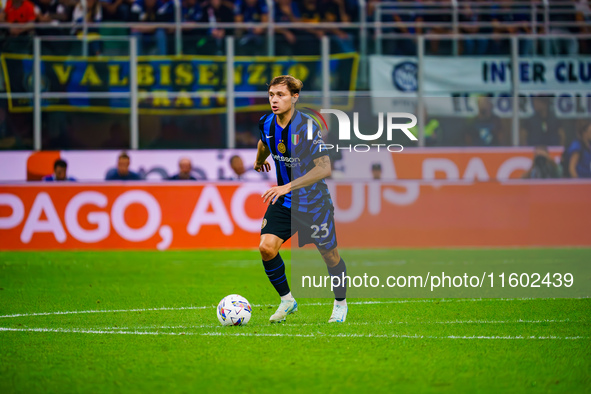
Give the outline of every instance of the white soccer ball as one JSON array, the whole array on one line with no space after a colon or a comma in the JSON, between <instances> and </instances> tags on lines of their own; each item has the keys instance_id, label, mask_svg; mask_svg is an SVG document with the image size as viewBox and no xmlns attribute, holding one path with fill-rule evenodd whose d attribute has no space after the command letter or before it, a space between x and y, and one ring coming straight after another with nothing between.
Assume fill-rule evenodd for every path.
<instances>
[{"instance_id":1,"label":"white soccer ball","mask_svg":"<svg viewBox=\"0 0 591 394\"><path fill-rule=\"evenodd\" d=\"M217 310L217 317L221 324L225 326L233 325L238 326L247 324L251 317L251 313L252 309L247 299L237 294L232 294L223 298L218 305Z\"/></svg>"}]
</instances>

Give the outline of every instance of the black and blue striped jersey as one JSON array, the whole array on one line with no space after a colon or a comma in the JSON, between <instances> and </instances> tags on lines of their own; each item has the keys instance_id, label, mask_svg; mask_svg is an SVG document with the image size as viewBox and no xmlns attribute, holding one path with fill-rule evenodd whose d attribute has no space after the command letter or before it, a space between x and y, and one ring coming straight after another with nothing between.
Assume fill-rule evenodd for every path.
<instances>
[{"instance_id":1,"label":"black and blue striped jersey","mask_svg":"<svg viewBox=\"0 0 591 394\"><path fill-rule=\"evenodd\" d=\"M259 126L262 142L269 148L275 164L278 185L284 185L304 175L315 166L314 160L323 156L328 156L328 152L320 148L324 144L318 124L313 121L313 139L307 139L307 133L309 116L296 110L294 115L286 127L282 128L276 122L276 115L271 113L261 117ZM325 180L320 181L307 187L298 189L283 196L277 202L287 208L293 208L300 212L316 213L322 209L332 207L332 202Z\"/></svg>"}]
</instances>

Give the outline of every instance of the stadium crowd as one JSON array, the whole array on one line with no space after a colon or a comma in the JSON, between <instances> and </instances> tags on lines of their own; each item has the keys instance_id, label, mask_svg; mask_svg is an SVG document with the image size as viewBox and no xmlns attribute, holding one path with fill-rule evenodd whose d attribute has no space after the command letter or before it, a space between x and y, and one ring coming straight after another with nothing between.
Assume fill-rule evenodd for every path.
<instances>
[{"instance_id":1,"label":"stadium crowd","mask_svg":"<svg viewBox=\"0 0 591 394\"><path fill-rule=\"evenodd\" d=\"M123 151L118 154L116 166L107 170L105 177L105 181L136 181L146 179L146 174L141 171L137 172L130 170L131 159L127 152ZM219 179L222 180L232 180L237 181L244 180L248 180L248 175L256 172L251 164L247 168L241 156L234 154L229 159L228 164L232 170L231 174ZM189 157L181 157L178 162L178 172L172 175L166 175L163 179L170 180L197 180L197 176L201 176L195 170ZM55 181L77 181L77 179L68 175L68 164L64 159L60 158L54 161L53 169L53 173L42 177L41 180L50 182ZM265 173L261 175L266 179ZM254 178L259 180L259 177Z\"/></svg>"},{"instance_id":2,"label":"stadium crowd","mask_svg":"<svg viewBox=\"0 0 591 394\"><path fill-rule=\"evenodd\" d=\"M134 34L139 38L138 53L160 55L174 53L174 29L146 25L130 27L125 24L132 22L173 22L175 17L174 0L86 0L86 13L80 0L0 0L0 21L12 27L0 29L0 52L31 52L31 35L81 34L81 28L60 28L60 24L67 22L79 23L83 21L119 23L123 28L92 28L88 33L97 35ZM276 55L316 54L320 51L318 38L327 35L331 37L334 51L352 52L358 49L358 28L323 28L321 22L358 22L361 14L357 0L274 0L273 17L276 24ZM266 53L265 41L267 32L266 28L219 28L215 24L230 22L264 22L270 19L266 0L180 0L183 22L200 22L208 24L207 30L184 24L183 29L183 52L187 54L219 54L224 52L224 35L231 34L237 36L237 54L259 55ZM509 40L496 38L495 33L523 34L532 33L530 6L518 1L459 0L459 31L467 37L459 42L459 53L467 55L485 55L509 53ZM400 0L388 2L388 8L381 7L381 21L399 24L382 27L382 33L398 35L399 39L383 41L382 53L386 55L415 55L417 47L411 35L429 33L439 34L444 38L427 40L427 54L451 54L452 41L443 37L452 31L451 0ZM512 146L511 119L500 117L492 108L491 99L481 98L478 103L478 115L462 120L425 113L426 146ZM123 125L128 119L112 115L110 124L103 123L103 117L88 114L80 115L47 114L42 133L44 149L119 149L129 146L129 132ZM217 115L202 115L196 127L195 118L163 118L160 124L147 120L143 123L142 148L173 148L186 147L191 140L190 148L216 148L224 145L224 135L197 131L223 127ZM558 119L552 108L551 98L533 99L534 112L539 115L520 121L518 146L570 146L584 119ZM591 11L588 0L551 1L551 33L591 33ZM26 149L32 146L32 120L30 115L10 112L6 101L0 101L0 149ZM559 55L591 53L591 39L549 39L544 49L539 41L520 39L521 54L541 53ZM250 148L256 145L259 113L237 114L236 147ZM43 54L66 55L76 53L63 42L44 42ZM96 140L78 141L77 134L88 122L97 124ZM91 41L89 45L90 54L116 54L108 51L107 42ZM379 0L367 0L366 18L370 22L375 21ZM281 22L301 22L316 26L312 28L286 28ZM544 33L543 17L537 13L536 33ZM370 54L377 32L370 27ZM467 35L479 33L489 34L488 38L472 38ZM46 24L45 28L36 28L33 22ZM47 28L48 23L56 28Z\"/></svg>"},{"instance_id":3,"label":"stadium crowd","mask_svg":"<svg viewBox=\"0 0 591 394\"><path fill-rule=\"evenodd\" d=\"M38 34L80 34L80 29L58 29L60 22L140 22L175 22L174 0L87 0L86 15L80 0L1 0L0 21L16 25L1 32L10 37ZM181 21L209 23L211 27L206 29L185 27L182 32L193 38L184 52L208 54L223 51L223 36L231 33L239 38L239 47L257 55L264 47L262 43L266 33L265 28L227 29L216 27L216 23L248 22L265 22L269 20L267 0L181 0ZM452 9L450 0L398 0L383 8L382 22L398 23L397 27L384 27L382 33L406 34L406 39L386 41L384 53L410 56L416 52L415 42L407 35L430 33L435 34L452 34ZM536 31L532 31L530 6L508 0L498 1L478 0L469 2L460 0L458 12L459 32L465 34L514 34L545 33L542 12L536 12ZM325 22L358 22L360 17L358 0L274 0L274 21L278 23L287 22L300 22L314 24ZM277 47L278 54L310 54L318 49L318 38L325 35L332 37L339 51L353 51L358 29L316 28L295 29L278 27L276 31ZM578 0L552 4L550 21L557 26L551 28L551 33L591 33L591 11L587 0ZM139 54L171 54L174 28L132 27L131 33L140 37ZM460 52L467 55L475 55L508 53L509 41L492 37L488 38L467 38L461 41ZM590 53L591 49L590 40L559 40L550 43L550 51L554 54ZM433 40L428 49L433 54L450 52L450 42ZM531 54L542 50L534 40L522 40L520 50L522 54ZM367 22L375 22L378 0L367 0ZM38 22L56 24L56 29L25 27L17 25ZM92 48L95 53L100 53L102 47L96 43ZM91 29L90 34L105 34L99 29ZM375 37L376 32L370 29L370 33Z\"/></svg>"},{"instance_id":4,"label":"stadium crowd","mask_svg":"<svg viewBox=\"0 0 591 394\"><path fill-rule=\"evenodd\" d=\"M7 0L2 6L0 21L16 25L4 30L3 35L11 37L38 34L80 34L80 29L64 30L57 29L60 22L88 23L113 22L127 23L132 22L159 23L175 21L174 0L87 0L86 16L82 4L79 0ZM265 28L237 29L224 29L215 27L216 23L251 22L267 22L269 17L266 0L237 0L233 1L219 0L183 0L181 13L183 22L195 22L208 23L213 27L206 29L184 29L184 34L199 36L194 52L205 53L221 49L217 42L229 33L239 35L241 45L257 50L266 32ZM318 23L326 21L331 22L350 22L357 14L357 4L355 0L276 0L274 18L275 22L295 22ZM170 43L175 29L144 26L131 28L131 33L140 37L139 54L149 53L163 55L172 53ZM350 39L344 32L338 29L293 31L289 29L277 29L277 38L297 48L299 39L303 37L317 37L329 33L342 40ZM24 27L18 26L35 22L56 24L56 29L37 29L28 25ZM345 43L342 49L348 51L354 50L351 44ZM99 30L91 29L89 34L100 34ZM100 52L100 46L95 45L92 52ZM189 46L187 53L192 52Z\"/></svg>"}]
</instances>

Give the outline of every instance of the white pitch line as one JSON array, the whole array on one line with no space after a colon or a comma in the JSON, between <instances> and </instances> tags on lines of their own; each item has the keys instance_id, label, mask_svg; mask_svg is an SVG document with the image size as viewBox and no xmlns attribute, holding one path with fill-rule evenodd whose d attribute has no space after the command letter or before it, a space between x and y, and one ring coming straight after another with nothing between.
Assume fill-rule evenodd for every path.
<instances>
[{"instance_id":1,"label":"white pitch line","mask_svg":"<svg viewBox=\"0 0 591 394\"><path fill-rule=\"evenodd\" d=\"M175 333L169 332L131 331L86 330L54 328L10 328L0 327L0 331L27 332L77 333L90 334L108 334L131 335L161 335L176 336L185 335L208 336L233 336L256 337L289 337L322 338L326 337L337 338L380 338L403 339L453 339L476 340L480 339L487 340L570 340L590 339L588 337L575 336L571 337L545 336L440 336L409 335L399 334L394 334L390 335L382 334L326 334L320 333L308 334L268 333L228 333L216 332L196 333L186 332Z\"/></svg>"},{"instance_id":2,"label":"white pitch line","mask_svg":"<svg viewBox=\"0 0 591 394\"><path fill-rule=\"evenodd\" d=\"M156 311L198 310L203 309L215 308L215 305L207 306L171 307L165 307L121 310L94 310L72 311L43 312L33 313L26 313L6 315L0 315L0 318L6 318L40 316L78 314L105 313L122 313L133 312ZM496 298L490 299L475 298L471 299L453 299L401 300L379 301L356 301L348 302L349 305L395 304L402 303L438 303L447 302L451 303L458 302L504 301L521 301L544 300L556 300L565 298ZM300 303L299 306L324 306L333 305L332 301L331 303ZM252 307L275 307L277 304L270 304L262 305L253 303ZM574 299L585 299L589 297L573 298Z\"/></svg>"},{"instance_id":3,"label":"white pitch line","mask_svg":"<svg viewBox=\"0 0 591 394\"><path fill-rule=\"evenodd\" d=\"M191 306L189 307L170 307L150 308L138 309L116 310L95 310L73 311L42 312L36 313L27 313L7 315L0 315L0 318L29 317L34 316L62 315L73 314L109 313L124 313L133 312L156 311L166 311L189 310L206 309L211 308L215 308L215 306L197 306L195 307Z\"/></svg>"},{"instance_id":4,"label":"white pitch line","mask_svg":"<svg viewBox=\"0 0 591 394\"><path fill-rule=\"evenodd\" d=\"M406 321L368 322L347 322L346 325L368 325L376 323L383 325L411 325L418 324L422 325L439 324L443 325L464 324L518 324L563 323L589 323L586 321L574 321L569 319L559 320L550 320L546 319L538 320L520 320L506 321L467 320L465 321L437 321L433 322L427 321L405 322ZM207 325L166 326L159 326L153 325L149 326L127 327L108 327L90 328L94 330L134 330L157 329L189 329L212 328L216 328L223 329L223 326L216 324L209 324ZM286 323L281 326L285 327L316 326L322 324L321 322L317 323ZM258 325L261 327L266 327L262 325Z\"/></svg>"},{"instance_id":5,"label":"white pitch line","mask_svg":"<svg viewBox=\"0 0 591 394\"><path fill-rule=\"evenodd\" d=\"M158 332L136 331L121 331L99 330L87 330L75 329L53 328L12 328L0 327L0 331L21 332L40 332L63 333L74 333L97 334L123 334L132 335L130 334L139 335L184 335L181 333L162 333Z\"/></svg>"},{"instance_id":6,"label":"white pitch line","mask_svg":"<svg viewBox=\"0 0 591 394\"><path fill-rule=\"evenodd\" d=\"M587 323L584 321L573 321L569 319L557 320L541 319L543 320L526 320L518 319L520 320L506 321L498 321L476 320L471 320L461 321L457 320L453 321L446 321L424 322L420 321L412 322L397 322L391 321L387 322L383 322L380 324L440 324L444 325L453 324L512 324L525 323L529 324L546 323ZM368 322L353 322L349 324L367 325L372 324Z\"/></svg>"}]
</instances>

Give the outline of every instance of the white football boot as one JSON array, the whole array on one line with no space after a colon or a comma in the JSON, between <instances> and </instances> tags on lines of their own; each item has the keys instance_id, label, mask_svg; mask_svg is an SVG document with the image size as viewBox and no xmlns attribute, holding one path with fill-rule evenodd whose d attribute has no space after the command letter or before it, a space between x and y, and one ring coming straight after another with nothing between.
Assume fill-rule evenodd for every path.
<instances>
[{"instance_id":1,"label":"white football boot","mask_svg":"<svg viewBox=\"0 0 591 394\"><path fill-rule=\"evenodd\" d=\"M347 315L348 310L348 306L334 305L331 317L328 321L328 323L336 323L336 322L340 323L345 322Z\"/></svg>"},{"instance_id":2,"label":"white football boot","mask_svg":"<svg viewBox=\"0 0 591 394\"><path fill-rule=\"evenodd\" d=\"M280 323L286 320L286 316L295 312L299 309L296 301L297 300L293 299L291 300L282 300L278 308L274 314L269 319L271 323Z\"/></svg>"}]
</instances>

